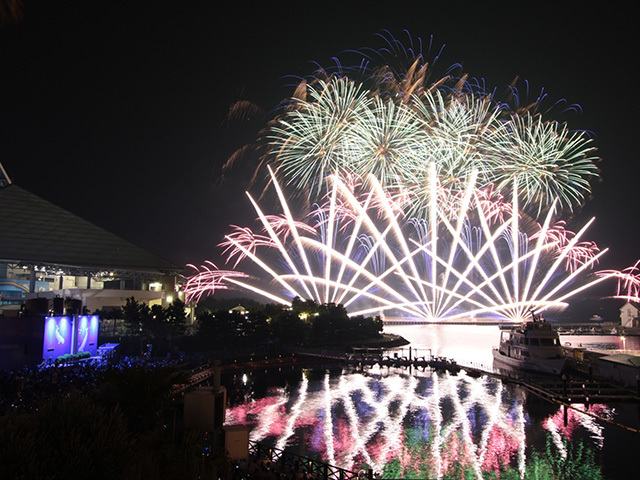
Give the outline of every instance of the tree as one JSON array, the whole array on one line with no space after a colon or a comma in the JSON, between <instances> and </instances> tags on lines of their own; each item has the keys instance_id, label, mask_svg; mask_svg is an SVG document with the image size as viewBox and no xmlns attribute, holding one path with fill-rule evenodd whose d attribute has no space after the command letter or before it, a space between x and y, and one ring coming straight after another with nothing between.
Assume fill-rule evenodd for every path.
<instances>
[{"instance_id":1,"label":"tree","mask_svg":"<svg viewBox=\"0 0 640 480\"><path fill-rule=\"evenodd\" d=\"M215 314L211 312L205 312L200 314L197 319L199 327L197 335L198 341L203 348L209 348L226 346L236 341L237 337L236 330L236 324L233 317L224 311L220 311Z\"/></svg>"},{"instance_id":2,"label":"tree","mask_svg":"<svg viewBox=\"0 0 640 480\"><path fill-rule=\"evenodd\" d=\"M250 311L246 316L245 329L244 335L248 338L247 339L253 343L264 343L271 338L271 330L266 313L261 310Z\"/></svg>"},{"instance_id":3,"label":"tree","mask_svg":"<svg viewBox=\"0 0 640 480\"><path fill-rule=\"evenodd\" d=\"M55 397L40 405L36 411L28 415L9 415L0 422L0 436L3 445L0 449L0 465L2 465L2 478L48 478L52 479L101 478L122 478L123 467L127 464L132 444L132 440L125 418L122 413L115 405L111 408L105 408L93 402L87 397L76 393L68 396Z\"/></svg>"},{"instance_id":4,"label":"tree","mask_svg":"<svg viewBox=\"0 0 640 480\"><path fill-rule=\"evenodd\" d=\"M348 321L350 328L350 336L354 339L376 338L376 337L380 336L383 330L383 323L379 316L373 317L355 316L357 317L350 317Z\"/></svg>"},{"instance_id":5,"label":"tree","mask_svg":"<svg viewBox=\"0 0 640 480\"><path fill-rule=\"evenodd\" d=\"M145 302L138 302L134 297L126 298L126 302L122 309L122 314L129 328L130 332L134 334L138 333L142 335L141 344L145 338L150 338L157 342L161 348L171 347L172 339L183 336L186 330L187 317L184 302L179 299L174 300L166 309L162 305L156 304L150 307Z\"/></svg>"},{"instance_id":6,"label":"tree","mask_svg":"<svg viewBox=\"0 0 640 480\"><path fill-rule=\"evenodd\" d=\"M284 309L280 307L278 312L271 317L270 325L273 336L282 343L287 344L300 344L305 342L310 330L310 324L300 319L298 314L288 309Z\"/></svg>"},{"instance_id":7,"label":"tree","mask_svg":"<svg viewBox=\"0 0 640 480\"><path fill-rule=\"evenodd\" d=\"M311 335L310 339L312 343L331 343L347 339L343 334L348 331L348 324L349 318L346 309L341 305L330 303L318 307L317 312L311 318L312 325L311 328Z\"/></svg>"},{"instance_id":8,"label":"tree","mask_svg":"<svg viewBox=\"0 0 640 480\"><path fill-rule=\"evenodd\" d=\"M165 310L165 320L170 324L171 335L178 336L184 335L186 330L187 316L185 309L185 303L179 299L175 299Z\"/></svg>"},{"instance_id":9,"label":"tree","mask_svg":"<svg viewBox=\"0 0 640 480\"><path fill-rule=\"evenodd\" d=\"M131 332L135 333L148 330L152 319L151 311L146 303L137 301L134 297L126 298L126 302L122 309L123 317Z\"/></svg>"},{"instance_id":10,"label":"tree","mask_svg":"<svg viewBox=\"0 0 640 480\"><path fill-rule=\"evenodd\" d=\"M299 316L304 317L308 317L318 312L320 307L315 301L311 300L303 300L299 297L292 298L291 310Z\"/></svg>"}]
</instances>

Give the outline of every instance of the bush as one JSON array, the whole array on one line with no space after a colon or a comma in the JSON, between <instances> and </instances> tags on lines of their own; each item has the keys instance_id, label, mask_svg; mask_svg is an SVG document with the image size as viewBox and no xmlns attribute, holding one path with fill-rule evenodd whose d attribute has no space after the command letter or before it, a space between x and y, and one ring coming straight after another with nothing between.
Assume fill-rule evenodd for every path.
<instances>
[{"instance_id":1,"label":"bush","mask_svg":"<svg viewBox=\"0 0 640 480\"><path fill-rule=\"evenodd\" d=\"M26 415L9 415L0 420L0 437L4 445L0 450L0 465L2 465L3 478L22 479L38 478L59 479L92 478L99 479L119 478L126 463L131 443L125 419L118 409L108 410L91 402L88 398L78 395L72 395L68 397L58 397L45 402L36 412Z\"/></svg>"}]
</instances>

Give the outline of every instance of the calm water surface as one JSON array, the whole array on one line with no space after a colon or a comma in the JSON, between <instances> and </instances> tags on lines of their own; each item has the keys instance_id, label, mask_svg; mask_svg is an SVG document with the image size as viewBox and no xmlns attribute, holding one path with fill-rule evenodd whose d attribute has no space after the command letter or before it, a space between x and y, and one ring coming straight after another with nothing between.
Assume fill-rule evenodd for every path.
<instances>
[{"instance_id":1,"label":"calm water surface","mask_svg":"<svg viewBox=\"0 0 640 480\"><path fill-rule=\"evenodd\" d=\"M385 478L605 478L609 479L626 478L624 466L640 445L640 435L607 422L595 419L592 415L638 428L638 407L634 404L575 406L591 415L564 409L527 394L519 388L488 377L472 378L463 372L457 375L416 370L403 370L374 367L363 371L336 369L268 371L237 375L228 381L231 403L226 422L252 425L251 439L279 448L320 459L351 470L371 468ZM499 328L491 326L413 326L389 326L386 331L399 334L411 341L412 354L445 356L463 363L492 365L491 348L499 340ZM639 339L626 339L623 346L618 338L585 336L561 340L608 348L629 347Z\"/></svg>"},{"instance_id":2,"label":"calm water surface","mask_svg":"<svg viewBox=\"0 0 640 480\"><path fill-rule=\"evenodd\" d=\"M493 362L492 347L498 345L500 337L500 330L498 326L450 325L406 325L397 326L385 326L385 332L400 335L409 341L413 352L417 351L419 355L428 355L430 349L434 356L442 356L454 359L463 364L479 364L490 368ZM591 349L608 350L624 350L635 354L640 351L640 337L628 337L612 335L561 335L561 342L576 346L580 345ZM408 354L408 346L404 351Z\"/></svg>"}]
</instances>

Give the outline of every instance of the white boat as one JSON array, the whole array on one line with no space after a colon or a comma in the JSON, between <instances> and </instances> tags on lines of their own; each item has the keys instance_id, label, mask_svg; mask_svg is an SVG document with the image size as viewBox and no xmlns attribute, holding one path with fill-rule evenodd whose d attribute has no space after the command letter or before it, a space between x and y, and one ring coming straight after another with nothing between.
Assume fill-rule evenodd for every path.
<instances>
[{"instance_id":1,"label":"white boat","mask_svg":"<svg viewBox=\"0 0 640 480\"><path fill-rule=\"evenodd\" d=\"M507 330L501 331L500 346L493 349L494 362L516 369L551 374L561 374L567 360L557 332L553 329L551 324L544 320L539 316L534 315L533 320Z\"/></svg>"}]
</instances>

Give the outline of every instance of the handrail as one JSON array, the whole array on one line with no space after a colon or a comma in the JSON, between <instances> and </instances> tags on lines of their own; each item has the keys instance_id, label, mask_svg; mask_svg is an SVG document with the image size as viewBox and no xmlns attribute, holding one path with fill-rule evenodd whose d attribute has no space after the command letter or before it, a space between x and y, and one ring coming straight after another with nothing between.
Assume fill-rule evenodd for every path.
<instances>
[{"instance_id":1,"label":"handrail","mask_svg":"<svg viewBox=\"0 0 640 480\"><path fill-rule=\"evenodd\" d=\"M356 480L360 478L358 472L351 471L317 460L291 453L285 450L278 449L273 447L268 447L257 442L249 440L249 451L255 458L267 460L273 463L277 463L281 468L289 469L298 472L302 472L315 478L326 480ZM367 473L367 478L371 479L373 477L371 469Z\"/></svg>"}]
</instances>

